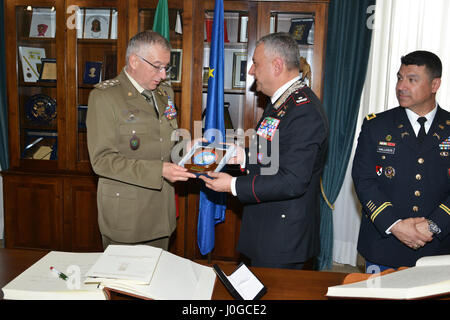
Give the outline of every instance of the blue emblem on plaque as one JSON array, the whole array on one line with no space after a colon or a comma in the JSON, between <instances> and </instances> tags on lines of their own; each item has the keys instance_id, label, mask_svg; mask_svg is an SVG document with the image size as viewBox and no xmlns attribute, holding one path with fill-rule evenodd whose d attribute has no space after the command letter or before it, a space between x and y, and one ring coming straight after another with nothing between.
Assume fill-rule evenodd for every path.
<instances>
[{"instance_id":1,"label":"blue emblem on plaque","mask_svg":"<svg viewBox=\"0 0 450 320\"><path fill-rule=\"evenodd\" d=\"M210 165L214 163L215 163L217 156L216 158L216 154L212 151L203 151L194 156L193 161L195 165L204 166Z\"/></svg>"},{"instance_id":2,"label":"blue emblem on plaque","mask_svg":"<svg viewBox=\"0 0 450 320\"><path fill-rule=\"evenodd\" d=\"M57 105L55 100L48 96L43 94L36 94L31 97L25 104L26 117L32 124L37 125L50 126L56 118L57 113L56 108Z\"/></svg>"}]
</instances>

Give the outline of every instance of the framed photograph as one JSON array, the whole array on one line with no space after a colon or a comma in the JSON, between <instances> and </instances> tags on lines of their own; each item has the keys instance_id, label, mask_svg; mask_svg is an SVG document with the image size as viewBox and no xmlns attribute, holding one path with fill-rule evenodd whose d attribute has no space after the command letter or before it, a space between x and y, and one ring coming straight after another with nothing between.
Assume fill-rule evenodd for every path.
<instances>
[{"instance_id":1,"label":"framed photograph","mask_svg":"<svg viewBox=\"0 0 450 320\"><path fill-rule=\"evenodd\" d=\"M85 39L108 39L109 33L110 21L110 17L111 11L103 9L86 9L85 14L84 32L83 34Z\"/></svg>"},{"instance_id":2,"label":"framed photograph","mask_svg":"<svg viewBox=\"0 0 450 320\"><path fill-rule=\"evenodd\" d=\"M170 79L172 83L180 83L181 81L182 60L182 49L172 49L171 51L170 64L172 68L170 72Z\"/></svg>"},{"instance_id":3,"label":"framed photograph","mask_svg":"<svg viewBox=\"0 0 450 320\"><path fill-rule=\"evenodd\" d=\"M238 32L239 42L244 43L248 42L248 31L247 27L248 23L248 15L243 15L242 13L239 17L239 30Z\"/></svg>"},{"instance_id":4,"label":"framed photograph","mask_svg":"<svg viewBox=\"0 0 450 320\"><path fill-rule=\"evenodd\" d=\"M243 52L234 52L233 55L233 61L232 84L232 88L235 89L240 89L245 88L246 84L247 64L247 53Z\"/></svg>"},{"instance_id":5,"label":"framed photograph","mask_svg":"<svg viewBox=\"0 0 450 320\"><path fill-rule=\"evenodd\" d=\"M39 77L39 81L50 82L56 82L57 78L57 70L56 59L43 58L42 60L41 58L41 68Z\"/></svg>"},{"instance_id":6,"label":"framed photograph","mask_svg":"<svg viewBox=\"0 0 450 320\"><path fill-rule=\"evenodd\" d=\"M85 66L83 79L83 83L86 84L96 84L100 82L101 81L102 67L102 62L98 62L86 61Z\"/></svg>"},{"instance_id":7,"label":"framed photograph","mask_svg":"<svg viewBox=\"0 0 450 320\"><path fill-rule=\"evenodd\" d=\"M50 38L54 38L56 29L56 11L49 8L34 8L33 10L31 23L29 37Z\"/></svg>"}]
</instances>

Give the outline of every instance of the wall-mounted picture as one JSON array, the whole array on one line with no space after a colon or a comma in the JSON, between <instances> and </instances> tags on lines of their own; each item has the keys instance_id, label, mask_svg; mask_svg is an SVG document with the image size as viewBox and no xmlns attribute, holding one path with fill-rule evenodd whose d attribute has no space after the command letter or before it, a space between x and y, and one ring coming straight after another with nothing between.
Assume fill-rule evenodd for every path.
<instances>
[{"instance_id":1,"label":"wall-mounted picture","mask_svg":"<svg viewBox=\"0 0 450 320\"><path fill-rule=\"evenodd\" d=\"M41 68L39 77L39 81L50 82L56 82L57 78L57 70L56 59L43 58L42 60L41 58Z\"/></svg>"},{"instance_id":2,"label":"wall-mounted picture","mask_svg":"<svg viewBox=\"0 0 450 320\"><path fill-rule=\"evenodd\" d=\"M86 61L83 79L83 83L86 84L96 84L100 82L101 81L102 67L102 62L100 62Z\"/></svg>"},{"instance_id":3,"label":"wall-mounted picture","mask_svg":"<svg viewBox=\"0 0 450 320\"><path fill-rule=\"evenodd\" d=\"M243 52L234 52L233 55L233 61L232 84L232 88L235 89L240 89L245 88L246 83L247 67L247 53Z\"/></svg>"},{"instance_id":4,"label":"wall-mounted picture","mask_svg":"<svg viewBox=\"0 0 450 320\"><path fill-rule=\"evenodd\" d=\"M180 83L181 81L182 60L182 49L172 49L171 52L170 64L172 68L170 72L170 79L172 83Z\"/></svg>"},{"instance_id":5,"label":"wall-mounted picture","mask_svg":"<svg viewBox=\"0 0 450 320\"><path fill-rule=\"evenodd\" d=\"M108 39L109 34L110 14L110 10L98 9L86 9L85 13L84 34L84 38L89 39Z\"/></svg>"}]
</instances>

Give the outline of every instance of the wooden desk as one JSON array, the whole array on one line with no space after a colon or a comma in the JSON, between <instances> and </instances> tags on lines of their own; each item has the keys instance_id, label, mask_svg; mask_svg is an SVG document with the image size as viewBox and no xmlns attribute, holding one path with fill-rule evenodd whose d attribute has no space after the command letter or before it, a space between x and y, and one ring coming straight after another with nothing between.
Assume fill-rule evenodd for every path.
<instances>
[{"instance_id":1,"label":"wooden desk","mask_svg":"<svg viewBox=\"0 0 450 320\"><path fill-rule=\"evenodd\" d=\"M323 272L313 271L304 271L281 269L255 268L250 268L254 273L265 285L268 291L263 298L267 300L323 300L327 299L325 295L329 286L341 284L344 278L348 274L342 273ZM5 285L45 255L49 251L31 250L7 249L0 249L0 288L4 287ZM212 300L231 300L233 299L218 278L216 284L213 294ZM228 275L236 268L233 265L219 264L223 271ZM0 289L0 298L3 298L3 293Z\"/></svg>"}]
</instances>

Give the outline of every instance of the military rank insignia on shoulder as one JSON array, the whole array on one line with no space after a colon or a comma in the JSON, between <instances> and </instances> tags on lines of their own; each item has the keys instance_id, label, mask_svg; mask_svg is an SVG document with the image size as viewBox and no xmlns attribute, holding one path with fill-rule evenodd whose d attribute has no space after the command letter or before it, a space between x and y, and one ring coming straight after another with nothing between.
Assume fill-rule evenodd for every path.
<instances>
[{"instance_id":1,"label":"military rank insignia on shoulder","mask_svg":"<svg viewBox=\"0 0 450 320\"><path fill-rule=\"evenodd\" d=\"M305 91L300 89L294 93L294 99L297 106L309 103L311 101L305 92Z\"/></svg>"},{"instance_id":2,"label":"military rank insignia on shoulder","mask_svg":"<svg viewBox=\"0 0 450 320\"><path fill-rule=\"evenodd\" d=\"M376 118L377 117L376 114L373 113L368 115L367 114L366 119L369 121Z\"/></svg>"},{"instance_id":3,"label":"military rank insignia on shoulder","mask_svg":"<svg viewBox=\"0 0 450 320\"><path fill-rule=\"evenodd\" d=\"M119 84L121 82L117 79L109 79L111 80L106 80L99 83L94 86L95 88L103 90L108 88L113 87Z\"/></svg>"}]
</instances>

